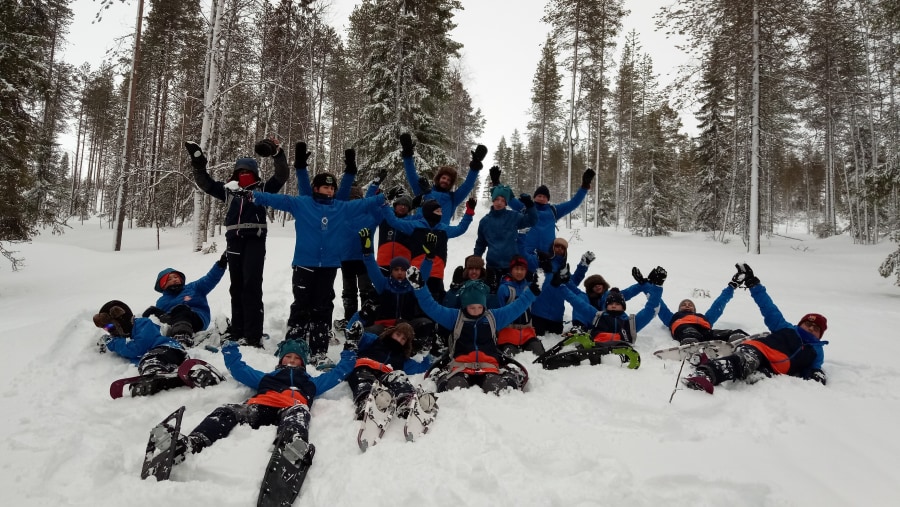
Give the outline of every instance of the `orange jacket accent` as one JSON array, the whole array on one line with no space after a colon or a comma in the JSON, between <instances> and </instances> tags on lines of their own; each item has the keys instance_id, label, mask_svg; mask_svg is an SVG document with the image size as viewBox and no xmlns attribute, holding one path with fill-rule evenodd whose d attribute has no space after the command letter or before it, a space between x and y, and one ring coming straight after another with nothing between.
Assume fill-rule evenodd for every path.
<instances>
[{"instance_id":1,"label":"orange jacket accent","mask_svg":"<svg viewBox=\"0 0 900 507\"><path fill-rule=\"evenodd\" d=\"M405 246L399 242L395 241L392 241L379 245L376 256L376 263L382 267L389 267L390 261L394 258L399 256L407 259L411 259L411 251Z\"/></svg>"},{"instance_id":2,"label":"orange jacket accent","mask_svg":"<svg viewBox=\"0 0 900 507\"><path fill-rule=\"evenodd\" d=\"M459 363L468 363L472 364L479 363L479 369L467 367L462 369L462 373L473 374L499 373L499 363L497 359L482 352L476 351L471 352L454 358L454 362ZM493 366L482 366L486 363Z\"/></svg>"},{"instance_id":3,"label":"orange jacket accent","mask_svg":"<svg viewBox=\"0 0 900 507\"><path fill-rule=\"evenodd\" d=\"M384 319L380 320L377 320L373 323L376 325L382 325L386 327L390 327L396 325L397 321L397 319Z\"/></svg>"},{"instance_id":4,"label":"orange jacket accent","mask_svg":"<svg viewBox=\"0 0 900 507\"><path fill-rule=\"evenodd\" d=\"M356 362L355 367L366 367L379 372L388 373L392 372L393 368L389 365L379 362L369 358L359 358Z\"/></svg>"},{"instance_id":5,"label":"orange jacket accent","mask_svg":"<svg viewBox=\"0 0 900 507\"><path fill-rule=\"evenodd\" d=\"M498 331L498 345L503 344L509 344L522 347L521 346L532 339L536 338L536 333L533 327L516 328L512 327L508 327Z\"/></svg>"},{"instance_id":6,"label":"orange jacket accent","mask_svg":"<svg viewBox=\"0 0 900 507\"><path fill-rule=\"evenodd\" d=\"M604 332L600 332L595 334L592 341L599 343L613 341L624 341L621 335L617 333Z\"/></svg>"},{"instance_id":7,"label":"orange jacket accent","mask_svg":"<svg viewBox=\"0 0 900 507\"><path fill-rule=\"evenodd\" d=\"M249 404L257 404L281 408L289 407L300 404L309 405L308 400L297 390L288 389L281 391L269 391L251 398L246 402Z\"/></svg>"},{"instance_id":8,"label":"orange jacket accent","mask_svg":"<svg viewBox=\"0 0 900 507\"><path fill-rule=\"evenodd\" d=\"M791 364L790 357L784 353L773 348L757 340L756 339L743 341L740 345L748 345L754 347L766 357L770 365L774 371L780 374L787 374L790 369Z\"/></svg>"},{"instance_id":9,"label":"orange jacket accent","mask_svg":"<svg viewBox=\"0 0 900 507\"><path fill-rule=\"evenodd\" d=\"M670 332L674 335L678 327L682 325L697 325L708 330L712 328L706 319L697 314L689 314L673 322L670 327Z\"/></svg>"}]
</instances>

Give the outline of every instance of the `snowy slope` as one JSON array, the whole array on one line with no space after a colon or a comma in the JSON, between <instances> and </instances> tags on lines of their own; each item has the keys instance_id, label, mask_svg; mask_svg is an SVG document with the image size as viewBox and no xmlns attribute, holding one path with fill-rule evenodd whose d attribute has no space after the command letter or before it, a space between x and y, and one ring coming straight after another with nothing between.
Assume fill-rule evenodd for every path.
<instances>
[{"instance_id":1,"label":"snowy slope","mask_svg":"<svg viewBox=\"0 0 900 507\"><path fill-rule=\"evenodd\" d=\"M400 426L392 427L381 444L362 455L356 447L349 388L343 384L315 401L310 435L318 454L296 505L320 506L473 505L583 506L592 505L682 505L783 506L894 505L900 474L900 443L893 429L900 414L897 321L900 290L878 276L876 267L895 245L857 246L844 236L820 241L798 232L763 240L761 256L748 256L738 238L724 245L699 234L677 234L664 238L638 238L622 230L581 228L559 232L569 240L572 264L589 248L599 255L588 273L602 273L613 285L629 286L632 265L645 271L661 264L670 272L663 297L671 306L700 289L715 297L732 275L735 261L749 262L789 321L813 310L828 316L826 357L827 387L793 378L771 378L752 385L723 385L714 395L680 390L668 404L679 365L654 359L652 350L675 344L657 319L641 333L636 346L643 354L643 366L633 372L614 363L548 371L533 366L527 391L489 397L475 390L441 394L441 412L432 432L415 444L404 443ZM97 355L94 344L100 335L90 318L107 299L123 299L138 313L157 299L151 285L159 269L176 266L191 280L203 275L218 256L191 253L189 228L160 230L158 251L156 230L126 230L121 253L111 252L113 232L96 219L58 236L46 234L18 248L28 265L16 273L0 267L0 330L4 345L0 361L2 412L0 423L0 485L4 505L178 506L183 505L253 505L275 430L239 427L227 438L177 467L170 482L141 481L139 471L149 428L177 407L187 405L184 426L188 431L219 404L241 402L252 392L233 380L206 390L181 389L142 399L108 399L109 381L136 372L128 362L111 354ZM283 336L290 300L290 265L295 237L291 223L271 226L264 285L267 332L274 336L266 351L244 350L246 361L259 369L273 369L275 342ZM762 319L747 292L739 291L716 326L764 332ZM451 244L450 266L458 265L472 249L477 222L488 206L482 202L469 233ZM210 296L214 317L228 314L228 276ZM225 369L221 356L199 349L191 353ZM713 299L694 298L701 312ZM644 302L641 295L628 304L631 311ZM519 359L529 366L533 356L525 353ZM544 340L548 347L559 339L552 335ZM336 359L340 345L329 351Z\"/></svg>"}]
</instances>

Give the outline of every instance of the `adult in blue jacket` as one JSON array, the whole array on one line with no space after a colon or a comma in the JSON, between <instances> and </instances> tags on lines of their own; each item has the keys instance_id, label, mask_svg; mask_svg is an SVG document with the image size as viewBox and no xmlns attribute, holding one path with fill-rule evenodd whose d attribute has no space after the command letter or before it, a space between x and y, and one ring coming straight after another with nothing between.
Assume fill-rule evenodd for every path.
<instances>
[{"instance_id":1,"label":"adult in blue jacket","mask_svg":"<svg viewBox=\"0 0 900 507\"><path fill-rule=\"evenodd\" d=\"M447 352L442 360L443 368L435 376L438 392L477 385L485 392L498 393L506 388L523 389L528 374L513 367L497 346L497 331L508 326L532 304L539 289L535 282L510 305L494 309L486 309L488 289L481 280L471 280L465 283L460 293L462 307L458 309L445 307L434 300L429 291L424 289L423 277L430 269L430 263L426 259L421 274L416 267L411 267L407 277L415 288L415 294L424 312L441 326L451 330Z\"/></svg>"},{"instance_id":2,"label":"adult in blue jacket","mask_svg":"<svg viewBox=\"0 0 900 507\"><path fill-rule=\"evenodd\" d=\"M245 424L256 430L261 426L277 425L276 446L287 448L285 454L297 456L308 467L311 463L315 449L309 442L310 409L315 398L336 386L347 377L357 360L352 345L342 352L340 362L330 371L315 377L310 376L306 371L306 349L301 341L283 341L276 353L279 359L276 369L268 373L254 369L244 362L238 346L235 342L227 341L222 348L226 366L235 380L255 390L256 394L243 403L222 405L211 413L186 436L181 434L176 445L176 462L180 462L187 452L196 453L225 437L239 424Z\"/></svg>"},{"instance_id":3,"label":"adult in blue jacket","mask_svg":"<svg viewBox=\"0 0 900 507\"><path fill-rule=\"evenodd\" d=\"M444 166L437 168L431 189L426 191L420 188L418 175L414 159L414 152L415 143L408 132L400 135L401 153L405 172L410 186L415 194L422 197L422 202L433 199L438 202L443 212L441 222L448 226L457 207L465 201L477 182L479 172L483 166L483 160L487 153L487 148L479 144L472 153L472 159L469 165L469 170L464 181L457 189L453 191L458 175L457 170L450 166Z\"/></svg>"},{"instance_id":4,"label":"adult in blue jacket","mask_svg":"<svg viewBox=\"0 0 900 507\"><path fill-rule=\"evenodd\" d=\"M508 272L509 263L513 256L519 253L517 242L518 230L533 226L537 220L537 215L530 196L523 194L520 199L525 206L525 213L520 213L507 208L507 204L512 196L511 190L506 185L498 185L492 189L492 205L489 213L482 218L479 223L477 237L473 253L480 256L487 251L486 260L487 269L495 270L498 279Z\"/></svg>"},{"instance_id":5,"label":"adult in blue jacket","mask_svg":"<svg viewBox=\"0 0 900 507\"><path fill-rule=\"evenodd\" d=\"M223 277L227 263L227 252L214 264L206 275L195 281L187 283L184 273L171 268L162 269L157 276L153 289L162 294L157 300L155 305L145 310L143 317L154 315L168 326L166 334L175 338L189 347L193 345L192 334L207 328L211 320L211 313L207 297L210 292L216 287Z\"/></svg>"},{"instance_id":6,"label":"adult in blue jacket","mask_svg":"<svg viewBox=\"0 0 900 507\"><path fill-rule=\"evenodd\" d=\"M333 289L337 271L346 253L357 246L350 243L358 241L358 225L376 220L380 215L380 208L385 201L382 193L370 198L348 201L334 200L335 177L328 173L319 173L313 180L313 196L291 196L252 192L252 202L291 213L295 218L296 241L292 264L293 268L292 283L294 300L291 307L285 340L307 340L311 354L310 360L320 367L331 367L326 354L329 343L335 294ZM356 156L348 150L345 159Z\"/></svg>"},{"instance_id":7,"label":"adult in blue jacket","mask_svg":"<svg viewBox=\"0 0 900 507\"><path fill-rule=\"evenodd\" d=\"M548 187L544 185L539 185L533 194L534 206L538 216L537 223L527 231L522 239L521 247L524 253L531 253L545 248L553 242L557 234L556 222L571 213L581 205L590 189L595 173L592 169L586 169L583 174L581 186L570 200L555 204L550 204L550 193ZM524 205L521 201L513 199L509 203L510 208L517 211L524 209Z\"/></svg>"},{"instance_id":8,"label":"adult in blue jacket","mask_svg":"<svg viewBox=\"0 0 900 507\"><path fill-rule=\"evenodd\" d=\"M207 159L198 144L186 141L185 146L191 158L194 179L200 189L214 198L223 201L226 209L224 222L225 228L226 249L230 277L231 319L229 331L231 339L245 341L249 345L260 347L263 333L264 309L262 298L262 289L267 233L267 217L265 207L254 204L245 197L228 193L224 185L233 183L246 190L262 190L269 193L278 193L290 177L286 157L276 139L266 139L256 144L255 151L262 157L272 156L274 170L273 175L263 183L261 179L258 165L255 159L247 157L237 159L228 182L213 180L207 170Z\"/></svg>"},{"instance_id":9,"label":"adult in blue jacket","mask_svg":"<svg viewBox=\"0 0 900 507\"><path fill-rule=\"evenodd\" d=\"M744 380L756 371L760 371L768 375L779 374L814 380L824 385L827 377L822 369L824 358L824 347L828 342L821 339L827 327L827 319L819 313L808 313L795 325L786 320L748 264L738 264L738 270L732 280L740 286L748 288L763 317L766 327L770 330L769 334L748 339L736 347L733 355L719 358L697 366L693 374L684 379L684 384L693 389L704 390L712 394L714 386L728 380Z\"/></svg>"}]
</instances>

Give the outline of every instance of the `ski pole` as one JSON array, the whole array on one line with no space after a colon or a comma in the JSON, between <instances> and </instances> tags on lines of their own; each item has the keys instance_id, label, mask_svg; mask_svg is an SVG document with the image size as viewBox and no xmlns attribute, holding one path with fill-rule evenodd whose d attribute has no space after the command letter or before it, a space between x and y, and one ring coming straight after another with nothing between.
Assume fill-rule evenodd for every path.
<instances>
[{"instance_id":1,"label":"ski pole","mask_svg":"<svg viewBox=\"0 0 900 507\"><path fill-rule=\"evenodd\" d=\"M675 394L678 389L678 387L683 369L686 359L686 358L682 360L680 368L677 375L675 385L672 392L670 396L669 403L671 404L672 401Z\"/></svg>"}]
</instances>

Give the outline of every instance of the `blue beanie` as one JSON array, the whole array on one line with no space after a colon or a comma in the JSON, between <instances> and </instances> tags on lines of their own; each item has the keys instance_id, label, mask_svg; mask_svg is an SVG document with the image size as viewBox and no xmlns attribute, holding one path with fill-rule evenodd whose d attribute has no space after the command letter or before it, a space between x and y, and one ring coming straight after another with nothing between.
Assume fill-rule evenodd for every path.
<instances>
[{"instance_id":1,"label":"blue beanie","mask_svg":"<svg viewBox=\"0 0 900 507\"><path fill-rule=\"evenodd\" d=\"M232 175L232 179L235 179L235 173L240 170L246 170L250 171L255 175L257 180L260 180L260 175L257 161L251 157L245 157L243 158L239 158L236 160L234 169Z\"/></svg>"},{"instance_id":2,"label":"blue beanie","mask_svg":"<svg viewBox=\"0 0 900 507\"><path fill-rule=\"evenodd\" d=\"M512 198L512 191L508 186L504 185L497 185L492 189L491 193L491 197L492 201L499 197L503 197L508 203Z\"/></svg>"},{"instance_id":3,"label":"blue beanie","mask_svg":"<svg viewBox=\"0 0 900 507\"><path fill-rule=\"evenodd\" d=\"M391 260L389 265L391 270L401 266L404 270L408 270L410 267L410 261L406 258L402 256L397 256Z\"/></svg>"},{"instance_id":4,"label":"blue beanie","mask_svg":"<svg viewBox=\"0 0 900 507\"><path fill-rule=\"evenodd\" d=\"M282 359L289 353L294 353L300 356L304 364L307 364L309 360L309 346L305 341L297 339L287 339L280 343L275 353L278 357L280 365Z\"/></svg>"},{"instance_id":5,"label":"blue beanie","mask_svg":"<svg viewBox=\"0 0 900 507\"><path fill-rule=\"evenodd\" d=\"M464 284L460 290L459 295L461 307L465 307L472 304L479 304L483 306L486 306L489 289L487 285L480 280L469 280Z\"/></svg>"}]
</instances>

